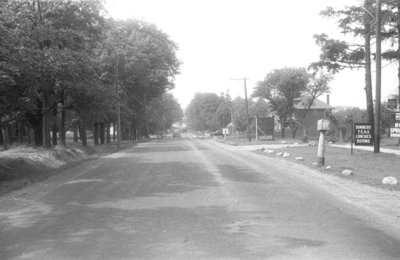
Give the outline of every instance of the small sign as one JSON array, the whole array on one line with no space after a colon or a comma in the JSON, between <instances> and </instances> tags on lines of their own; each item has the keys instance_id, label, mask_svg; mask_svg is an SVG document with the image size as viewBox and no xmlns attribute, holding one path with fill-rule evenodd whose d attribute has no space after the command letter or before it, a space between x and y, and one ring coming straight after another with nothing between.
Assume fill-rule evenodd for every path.
<instances>
[{"instance_id":1,"label":"small sign","mask_svg":"<svg viewBox=\"0 0 400 260\"><path fill-rule=\"evenodd\" d=\"M400 128L396 127L394 128L390 128L390 137L400 137ZM398 124L397 122L396 124Z\"/></svg>"},{"instance_id":2,"label":"small sign","mask_svg":"<svg viewBox=\"0 0 400 260\"><path fill-rule=\"evenodd\" d=\"M373 145L373 131L372 124L364 123L355 123L354 126L354 144L357 145L362 145L366 146Z\"/></svg>"},{"instance_id":3,"label":"small sign","mask_svg":"<svg viewBox=\"0 0 400 260\"><path fill-rule=\"evenodd\" d=\"M223 129L222 133L223 131L223 135L228 135L229 133L229 129L227 128L223 128L222 131Z\"/></svg>"},{"instance_id":4,"label":"small sign","mask_svg":"<svg viewBox=\"0 0 400 260\"><path fill-rule=\"evenodd\" d=\"M257 128L257 135L259 140L274 140L274 117L258 117L256 118Z\"/></svg>"}]
</instances>

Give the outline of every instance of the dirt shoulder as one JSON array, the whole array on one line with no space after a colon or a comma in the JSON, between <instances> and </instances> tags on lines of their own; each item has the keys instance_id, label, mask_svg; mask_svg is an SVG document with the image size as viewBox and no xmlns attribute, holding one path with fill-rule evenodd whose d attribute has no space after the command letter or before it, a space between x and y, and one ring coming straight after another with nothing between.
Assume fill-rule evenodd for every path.
<instances>
[{"instance_id":1,"label":"dirt shoulder","mask_svg":"<svg viewBox=\"0 0 400 260\"><path fill-rule=\"evenodd\" d=\"M119 148L114 144L84 147L78 144L68 144L68 147L57 146L51 149L35 148L23 146L18 146L8 150L0 152L0 196L4 195L12 191L20 189L32 183L38 182L63 171L74 167L89 160L93 160L101 156L122 150L134 145L134 143L128 142L124 142Z\"/></svg>"},{"instance_id":2,"label":"dirt shoulder","mask_svg":"<svg viewBox=\"0 0 400 260\"><path fill-rule=\"evenodd\" d=\"M273 144L267 147L266 145L261 146L257 145L245 146L231 146L233 150L244 152L259 160L266 160L281 168L286 169L290 176L304 180L306 182L318 187L339 200L345 202L348 206L345 210L352 213L366 221L379 230L400 239L400 227L398 224L400 220L400 194L398 186L389 187L385 186L380 183L380 177L388 173L395 175L398 168L397 162L399 158L392 154L382 154L374 155L373 153L364 151L358 151L356 157L352 157L349 150L345 148L339 148L327 147L327 164L333 165L331 171L311 164L316 161L316 147L299 144L290 147L294 144ZM345 177L340 174L340 171L343 166L347 168L353 167L354 173L352 176ZM275 154L284 151L291 155L284 158ZM294 159L297 155L301 156L305 159L299 162ZM274 154L267 154L266 149L274 150ZM383 172L378 172L384 168L388 168ZM311 157L307 157L307 151L309 152ZM393 163L387 166L388 161ZM338 156L335 161L334 155ZM342 159L347 156L347 160Z\"/></svg>"}]
</instances>

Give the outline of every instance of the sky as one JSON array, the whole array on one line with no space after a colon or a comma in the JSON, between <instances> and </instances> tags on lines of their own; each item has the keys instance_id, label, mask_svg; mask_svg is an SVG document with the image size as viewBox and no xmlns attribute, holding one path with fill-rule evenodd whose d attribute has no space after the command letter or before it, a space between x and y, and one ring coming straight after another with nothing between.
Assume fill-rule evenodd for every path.
<instances>
[{"instance_id":1,"label":"sky","mask_svg":"<svg viewBox=\"0 0 400 260\"><path fill-rule=\"evenodd\" d=\"M106 7L110 16L116 19L136 18L154 24L168 35L179 47L177 55L181 62L180 73L175 79L176 86L172 92L184 109L197 92L229 93L234 98L238 96L244 97L243 77L247 77L247 92L250 97L257 82L263 80L270 71L286 67L307 67L312 62L318 61L320 51L313 38L314 34L325 33L332 37L343 38L334 20L328 19L318 14L328 6L341 8L347 5L360 4L362 0L193 0L106 0ZM364 71L344 70L335 76L330 85L330 104L334 106L352 106L365 108ZM386 100L391 94L397 93L397 78L396 65L392 64L383 68L382 75L382 101ZM321 100L326 101L322 95ZM383 65L389 63L384 61Z\"/></svg>"}]
</instances>

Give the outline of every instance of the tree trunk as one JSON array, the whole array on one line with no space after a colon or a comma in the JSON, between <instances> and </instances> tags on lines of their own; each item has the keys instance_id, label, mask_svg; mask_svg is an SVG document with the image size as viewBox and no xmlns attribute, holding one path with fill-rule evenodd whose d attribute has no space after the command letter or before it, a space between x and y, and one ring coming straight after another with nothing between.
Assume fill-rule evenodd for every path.
<instances>
[{"instance_id":1,"label":"tree trunk","mask_svg":"<svg viewBox=\"0 0 400 260\"><path fill-rule=\"evenodd\" d=\"M58 116L58 112L57 108L54 108L53 111L53 117L52 134L52 142L53 146L55 146L59 143L57 143L58 124L57 120Z\"/></svg>"},{"instance_id":2,"label":"tree trunk","mask_svg":"<svg viewBox=\"0 0 400 260\"><path fill-rule=\"evenodd\" d=\"M374 120L374 111L373 104L372 87L372 83L371 60L371 18L369 12L365 12L364 17L364 26L365 32L364 30L365 50L365 83L366 101L368 118L368 122L372 124L373 126ZM369 5L368 2L370 1L366 0L364 2L364 8L368 9Z\"/></svg>"},{"instance_id":3,"label":"tree trunk","mask_svg":"<svg viewBox=\"0 0 400 260\"><path fill-rule=\"evenodd\" d=\"M113 123L113 142L117 141L116 140L116 127L115 129L116 125L117 124Z\"/></svg>"},{"instance_id":4,"label":"tree trunk","mask_svg":"<svg viewBox=\"0 0 400 260\"><path fill-rule=\"evenodd\" d=\"M66 146L66 137L65 120L65 116L64 100L62 100L61 107L60 130L60 142L62 146ZM62 99L64 99L63 97Z\"/></svg>"},{"instance_id":5,"label":"tree trunk","mask_svg":"<svg viewBox=\"0 0 400 260\"><path fill-rule=\"evenodd\" d=\"M286 129L285 124L286 118L282 117L280 118L281 134L281 138L285 138L285 127Z\"/></svg>"},{"instance_id":6,"label":"tree trunk","mask_svg":"<svg viewBox=\"0 0 400 260\"><path fill-rule=\"evenodd\" d=\"M292 130L292 134L291 138L294 139L296 138L297 130L298 132L298 127L294 127Z\"/></svg>"},{"instance_id":7,"label":"tree trunk","mask_svg":"<svg viewBox=\"0 0 400 260\"><path fill-rule=\"evenodd\" d=\"M94 145L98 145L99 143L99 125L98 123L94 123L93 126L93 131Z\"/></svg>"},{"instance_id":8,"label":"tree trunk","mask_svg":"<svg viewBox=\"0 0 400 260\"><path fill-rule=\"evenodd\" d=\"M42 97L43 101L42 114L42 128L43 144L42 144L44 148L51 148L50 127L50 122L49 103L49 93L45 90L43 90Z\"/></svg>"},{"instance_id":9,"label":"tree trunk","mask_svg":"<svg viewBox=\"0 0 400 260\"><path fill-rule=\"evenodd\" d=\"M57 121L57 109L54 109L53 112L53 126L51 127L53 142L53 146L56 146L57 144L57 134L58 130Z\"/></svg>"},{"instance_id":10,"label":"tree trunk","mask_svg":"<svg viewBox=\"0 0 400 260\"><path fill-rule=\"evenodd\" d=\"M82 143L82 146L87 147L87 143L86 128L86 124L83 122L82 121L79 127L79 130Z\"/></svg>"},{"instance_id":11,"label":"tree trunk","mask_svg":"<svg viewBox=\"0 0 400 260\"><path fill-rule=\"evenodd\" d=\"M397 28L398 50L398 55L400 55L400 2L399 0L397 3ZM398 99L400 99L400 62L399 63L398 68ZM397 145L399 146L400 144L400 139L399 137ZM399 56L398 60L400 61L400 56ZM399 102L398 100L398 104L399 106Z\"/></svg>"},{"instance_id":12,"label":"tree trunk","mask_svg":"<svg viewBox=\"0 0 400 260\"><path fill-rule=\"evenodd\" d=\"M105 142L105 124L106 123L103 122L99 123L100 139L100 143L103 145Z\"/></svg>"},{"instance_id":13,"label":"tree trunk","mask_svg":"<svg viewBox=\"0 0 400 260\"><path fill-rule=\"evenodd\" d=\"M29 147L32 143L32 139L33 141L32 136L32 132L33 132L31 128L29 126L25 126L25 130L27 134L27 144Z\"/></svg>"},{"instance_id":14,"label":"tree trunk","mask_svg":"<svg viewBox=\"0 0 400 260\"><path fill-rule=\"evenodd\" d=\"M106 125L106 142L107 144L111 143L110 127L111 123L109 121Z\"/></svg>"},{"instance_id":15,"label":"tree trunk","mask_svg":"<svg viewBox=\"0 0 400 260\"><path fill-rule=\"evenodd\" d=\"M43 142L43 133L42 126L43 122L42 121L39 125L35 126L34 127L34 132L35 146L42 146Z\"/></svg>"},{"instance_id":16,"label":"tree trunk","mask_svg":"<svg viewBox=\"0 0 400 260\"><path fill-rule=\"evenodd\" d=\"M147 140L149 137L149 133L148 112L147 98L147 94L145 92L144 101L144 136Z\"/></svg>"},{"instance_id":17,"label":"tree trunk","mask_svg":"<svg viewBox=\"0 0 400 260\"><path fill-rule=\"evenodd\" d=\"M8 126L5 126L1 127L1 128L3 143L4 150L7 150L9 145L9 139Z\"/></svg>"},{"instance_id":18,"label":"tree trunk","mask_svg":"<svg viewBox=\"0 0 400 260\"><path fill-rule=\"evenodd\" d=\"M0 146L3 146L4 144L3 136L1 128L0 129Z\"/></svg>"},{"instance_id":19,"label":"tree trunk","mask_svg":"<svg viewBox=\"0 0 400 260\"><path fill-rule=\"evenodd\" d=\"M281 138L285 138L285 128L283 127L281 127Z\"/></svg>"},{"instance_id":20,"label":"tree trunk","mask_svg":"<svg viewBox=\"0 0 400 260\"><path fill-rule=\"evenodd\" d=\"M57 126L56 122L54 122L52 128L52 142L53 146L56 146L57 144L57 132L58 134Z\"/></svg>"},{"instance_id":21,"label":"tree trunk","mask_svg":"<svg viewBox=\"0 0 400 260\"><path fill-rule=\"evenodd\" d=\"M74 143L77 143L78 141L78 133L79 127L78 125L74 125L73 128L73 137Z\"/></svg>"}]
</instances>

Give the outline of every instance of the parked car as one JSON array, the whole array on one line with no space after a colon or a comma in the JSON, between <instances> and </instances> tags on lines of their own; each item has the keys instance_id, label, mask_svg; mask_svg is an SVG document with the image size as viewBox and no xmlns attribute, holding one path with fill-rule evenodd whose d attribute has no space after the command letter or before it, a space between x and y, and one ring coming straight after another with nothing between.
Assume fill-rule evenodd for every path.
<instances>
[{"instance_id":1,"label":"parked car","mask_svg":"<svg viewBox=\"0 0 400 260\"><path fill-rule=\"evenodd\" d=\"M210 136L222 136L223 134L223 132L220 128L220 130L216 130L216 131L210 133Z\"/></svg>"}]
</instances>

